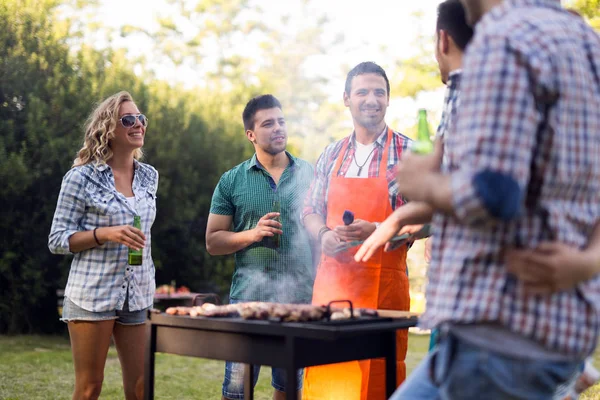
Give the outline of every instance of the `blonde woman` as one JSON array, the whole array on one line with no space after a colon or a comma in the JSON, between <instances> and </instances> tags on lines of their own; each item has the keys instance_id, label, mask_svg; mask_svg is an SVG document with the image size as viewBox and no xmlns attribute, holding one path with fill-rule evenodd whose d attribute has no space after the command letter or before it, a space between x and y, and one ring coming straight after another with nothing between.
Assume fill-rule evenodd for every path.
<instances>
[{"instance_id":1,"label":"blonde woman","mask_svg":"<svg viewBox=\"0 0 600 400\"><path fill-rule=\"evenodd\" d=\"M86 125L83 148L79 152L72 168L64 176L49 237L49 249L55 254L74 254L66 287L62 319L68 324L75 370L75 385L73 399L97 399L101 391L107 354L112 335L121 365L126 400L141 399L143 394L144 351L146 340L144 323L147 311L152 305L155 288L155 271L150 250L150 231L156 212L157 171L151 166L140 162L148 120L138 109L129 92L120 92L103 101L92 113ZM143 249L142 265L132 266L128 264L128 248ZM135 214L141 217L141 231L132 226Z\"/></svg>"}]
</instances>

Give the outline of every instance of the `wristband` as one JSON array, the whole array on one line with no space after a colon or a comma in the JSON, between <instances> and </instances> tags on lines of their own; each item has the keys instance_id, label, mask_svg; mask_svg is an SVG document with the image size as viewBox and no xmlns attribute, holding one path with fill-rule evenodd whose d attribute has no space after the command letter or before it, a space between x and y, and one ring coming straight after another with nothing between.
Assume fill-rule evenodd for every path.
<instances>
[{"instance_id":1,"label":"wristband","mask_svg":"<svg viewBox=\"0 0 600 400\"><path fill-rule=\"evenodd\" d=\"M97 245L101 246L102 244L98 239L96 235L96 230L99 228L96 228L98 227L94 228L93 233L94 238L97 244Z\"/></svg>"},{"instance_id":2,"label":"wristband","mask_svg":"<svg viewBox=\"0 0 600 400\"><path fill-rule=\"evenodd\" d=\"M322 240L322 236L327 232L332 230L325 225L319 230L318 235L318 241L320 244Z\"/></svg>"}]
</instances>

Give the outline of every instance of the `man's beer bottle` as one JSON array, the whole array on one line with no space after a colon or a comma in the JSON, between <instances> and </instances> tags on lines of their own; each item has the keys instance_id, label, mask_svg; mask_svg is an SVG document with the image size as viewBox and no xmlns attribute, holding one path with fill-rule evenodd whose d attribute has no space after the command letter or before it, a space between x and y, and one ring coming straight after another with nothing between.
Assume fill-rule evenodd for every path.
<instances>
[{"instance_id":1,"label":"man's beer bottle","mask_svg":"<svg viewBox=\"0 0 600 400\"><path fill-rule=\"evenodd\" d=\"M279 248L281 239L280 234L273 234L275 235L271 238L273 239L273 244L274 248ZM281 213L281 206L279 201L275 200L273 203L272 213L273 212ZM279 215L278 217L273 218L276 222L281 222L281 219Z\"/></svg>"},{"instance_id":2,"label":"man's beer bottle","mask_svg":"<svg viewBox=\"0 0 600 400\"><path fill-rule=\"evenodd\" d=\"M431 137L429 127L427 120L427 111L424 109L420 109L418 115L418 125L417 140L414 144L412 148L412 152L419 154L427 154L432 153L434 146Z\"/></svg>"},{"instance_id":3,"label":"man's beer bottle","mask_svg":"<svg viewBox=\"0 0 600 400\"><path fill-rule=\"evenodd\" d=\"M128 264L131 265L142 265L143 249L139 250L135 250L131 248L129 248L128 255ZM137 228L141 230L141 219L139 215L134 215L133 227Z\"/></svg>"}]
</instances>

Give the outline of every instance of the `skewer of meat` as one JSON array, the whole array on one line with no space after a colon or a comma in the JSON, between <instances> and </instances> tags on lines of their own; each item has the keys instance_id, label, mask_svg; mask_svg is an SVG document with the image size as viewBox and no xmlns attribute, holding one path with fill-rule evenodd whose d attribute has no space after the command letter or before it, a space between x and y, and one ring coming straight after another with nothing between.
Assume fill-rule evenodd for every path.
<instances>
[{"instance_id":1,"label":"skewer of meat","mask_svg":"<svg viewBox=\"0 0 600 400\"><path fill-rule=\"evenodd\" d=\"M369 309L353 309L353 314L350 308L328 308L324 306L317 306L306 304L286 304L263 302L245 302L240 303L218 306L211 303L205 303L201 306L189 307L171 307L166 310L166 313L172 315L189 315L193 317L233 317L240 316L245 319L256 320L271 320L287 322L297 322L318 321L328 317L332 320L338 320L349 319L353 317L377 317L377 311Z\"/></svg>"}]
</instances>

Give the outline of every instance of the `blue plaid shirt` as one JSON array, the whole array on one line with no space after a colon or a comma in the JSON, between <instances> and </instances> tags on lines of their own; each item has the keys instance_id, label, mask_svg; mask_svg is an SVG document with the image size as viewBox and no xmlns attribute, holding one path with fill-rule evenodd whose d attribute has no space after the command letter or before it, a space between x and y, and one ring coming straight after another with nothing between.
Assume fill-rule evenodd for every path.
<instances>
[{"instance_id":1,"label":"blue plaid shirt","mask_svg":"<svg viewBox=\"0 0 600 400\"><path fill-rule=\"evenodd\" d=\"M436 134L436 136L439 140L443 140L447 135L450 130L452 125L456 119L456 115L459 104L460 83L462 74L462 69L451 71L449 74L444 102L443 110ZM449 161L447 156L444 152L443 159L443 167L446 172L449 166L448 165Z\"/></svg>"},{"instance_id":2,"label":"blue plaid shirt","mask_svg":"<svg viewBox=\"0 0 600 400\"><path fill-rule=\"evenodd\" d=\"M63 179L49 238L49 249L54 254L71 254L69 247L69 237L80 231L90 231L95 228L124 225L132 225L134 215L140 215L142 230L146 237L146 245L143 251L143 263L139 266L128 266L128 248L122 244L111 242L74 254L65 292L65 296L81 308L94 312L102 312L122 309L128 291L129 293L129 308L132 312L152 306L155 289L155 271L151 253L151 235L150 231L156 215L156 195L158 180L158 172L149 165L135 161L133 188L135 199L135 209L131 207L124 195L116 190L112 169L106 164L95 165L89 164L73 168L67 172Z\"/></svg>"},{"instance_id":3,"label":"blue plaid shirt","mask_svg":"<svg viewBox=\"0 0 600 400\"><path fill-rule=\"evenodd\" d=\"M427 309L420 322L427 328L444 323L498 323L511 331L541 343L547 348L575 358L583 358L594 350L600 327L600 276L580 284L577 288L547 296L531 296L524 293L523 284L507 273L503 253L508 247L535 248L541 241L557 240L580 249L586 244L600 213L600 38L583 20L563 10L558 0L506 0L481 19L465 55L457 119L444 143L450 162L450 174L455 216L444 215L436 226L432 246L432 261L428 272ZM515 218L502 220L491 216L474 178L483 171L492 171L511 178L523 195ZM500 204L513 194L501 193Z\"/></svg>"}]
</instances>

